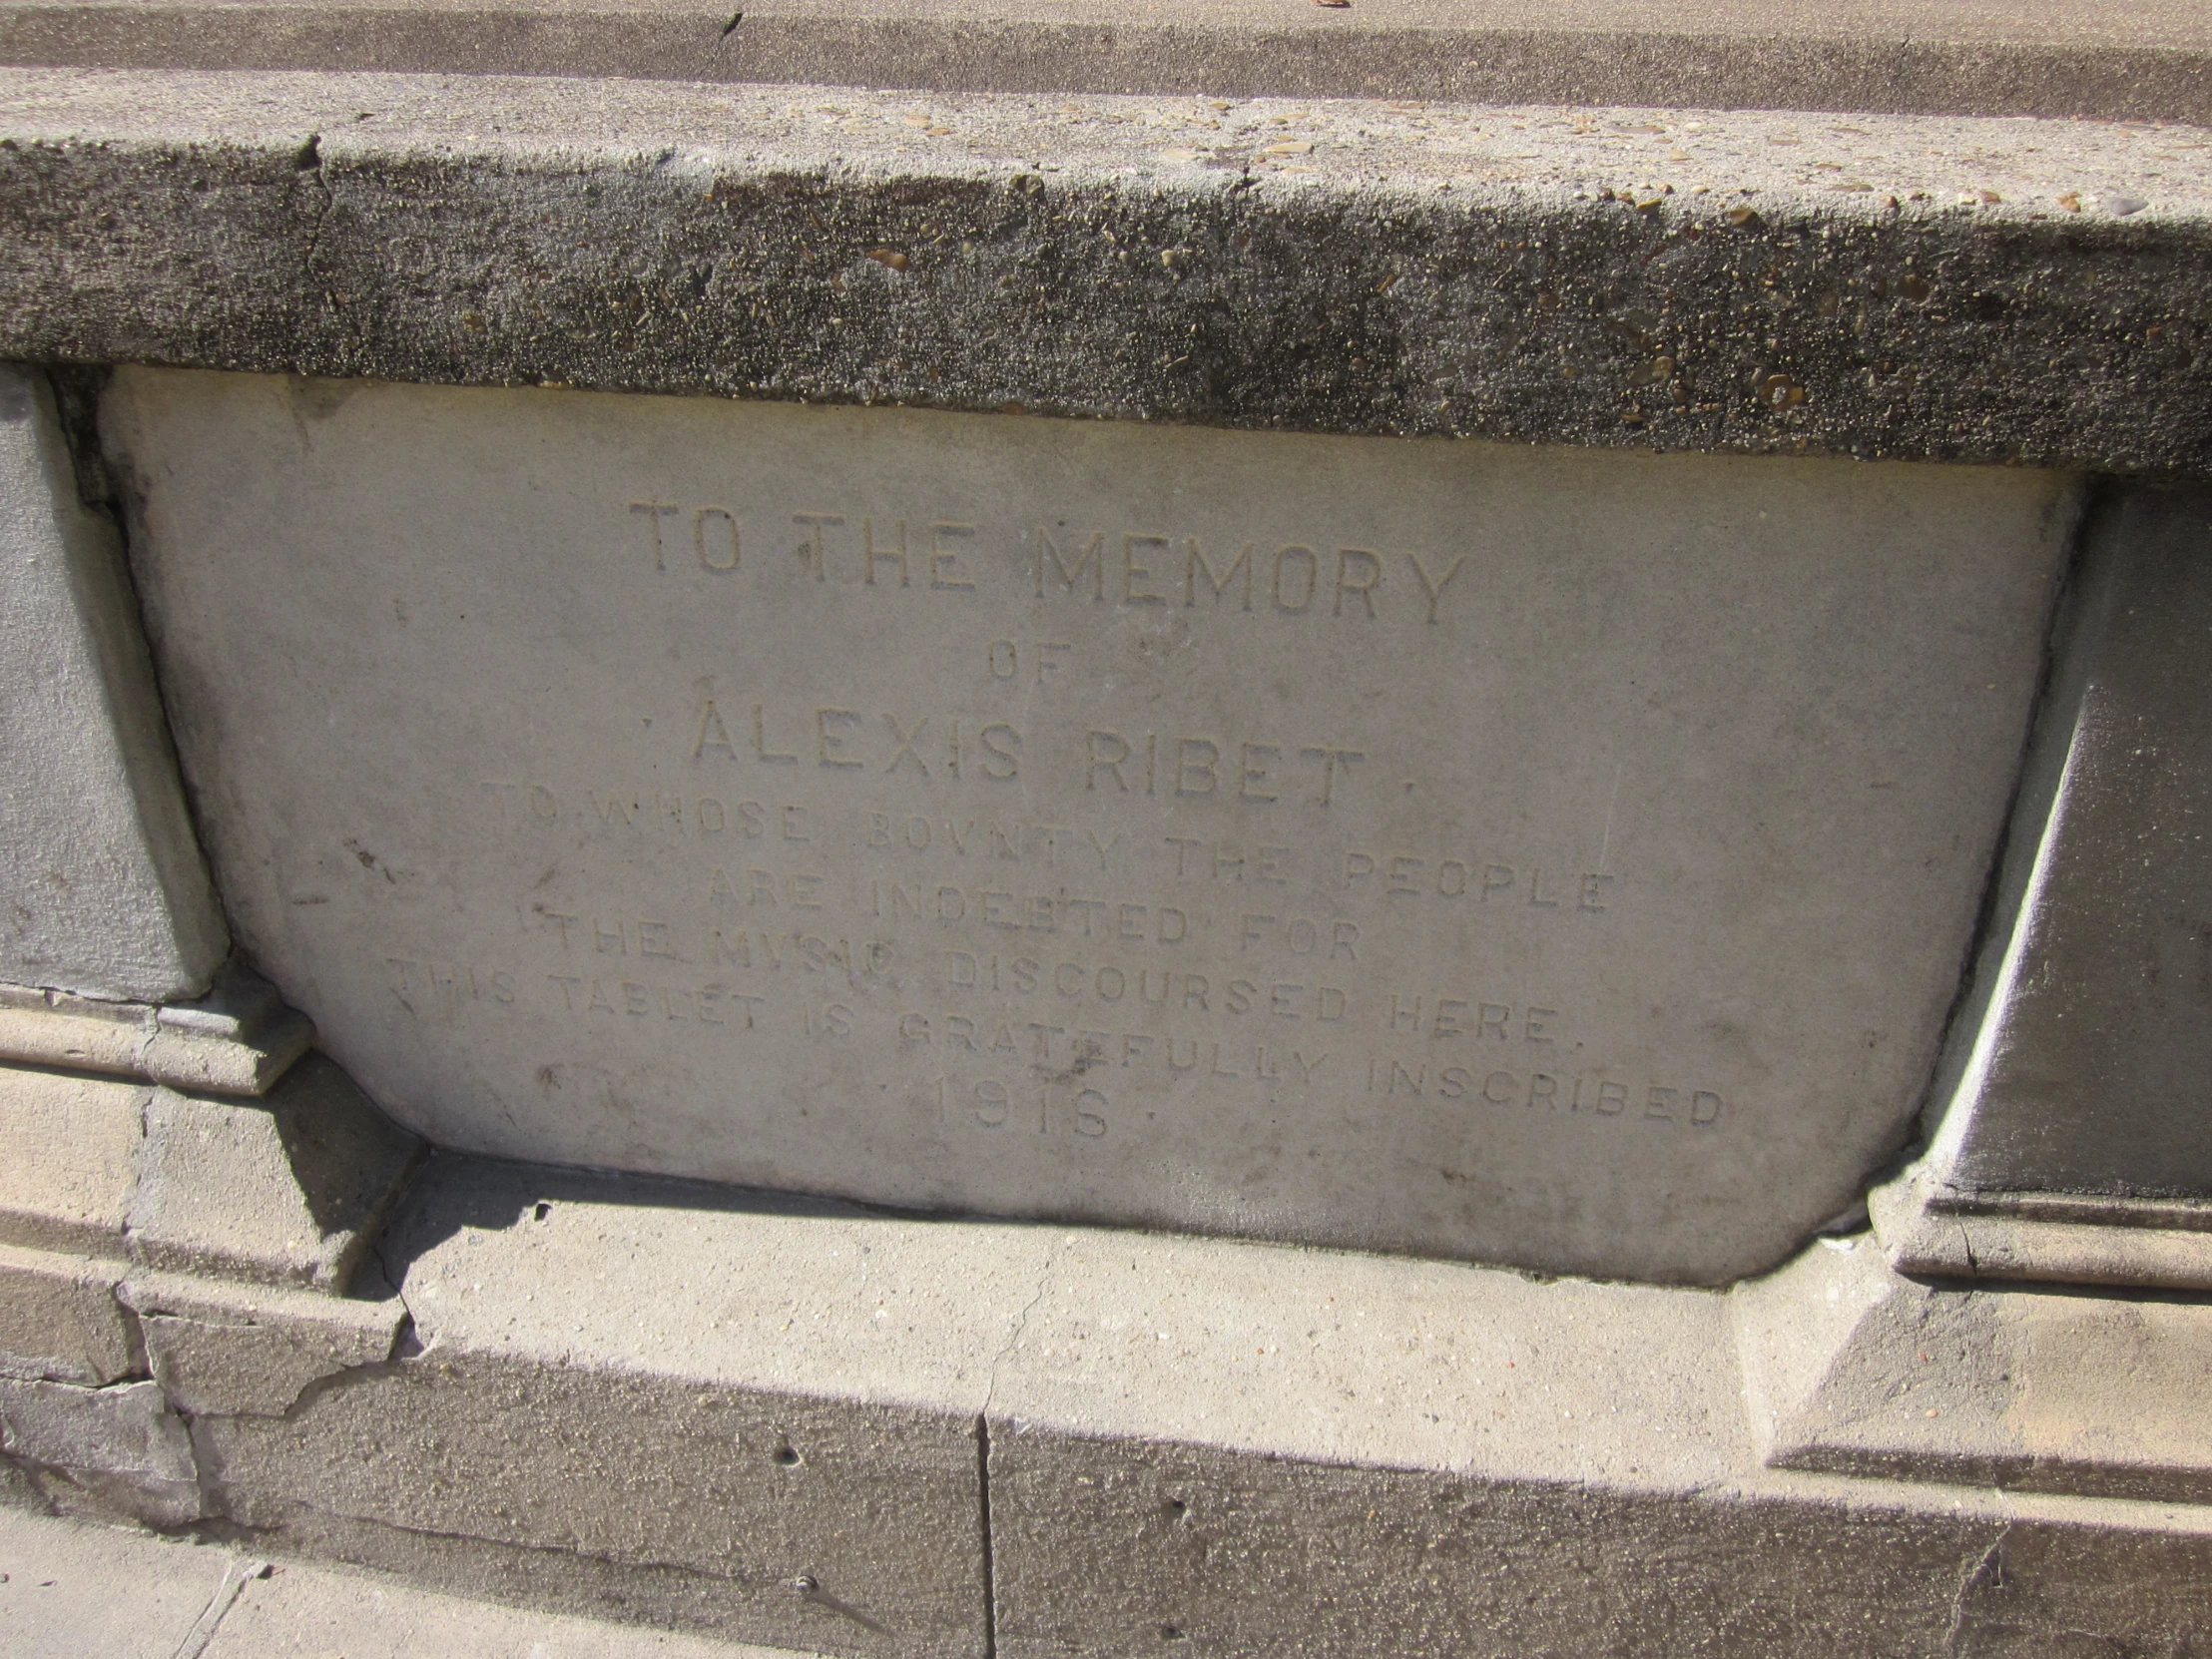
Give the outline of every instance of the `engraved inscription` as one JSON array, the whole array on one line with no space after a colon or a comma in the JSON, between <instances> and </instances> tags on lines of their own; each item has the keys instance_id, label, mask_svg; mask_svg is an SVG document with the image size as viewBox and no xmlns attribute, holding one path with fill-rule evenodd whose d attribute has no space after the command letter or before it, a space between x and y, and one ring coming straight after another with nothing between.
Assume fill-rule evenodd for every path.
<instances>
[{"instance_id":1,"label":"engraved inscription","mask_svg":"<svg viewBox=\"0 0 2212 1659\"><path fill-rule=\"evenodd\" d=\"M725 400L308 383L122 369L103 403L119 454L146 484L131 549L210 848L242 946L312 1016L328 1050L397 1118L467 1150L835 1195L922 1210L1165 1226L1519 1262L1550 1270L1716 1283L1773 1265L1849 1201L1904 1134L1935 1062L2024 731L2067 525L2062 483L2026 471L1684 457Z\"/></svg>"},{"instance_id":2,"label":"engraved inscription","mask_svg":"<svg viewBox=\"0 0 2212 1659\"><path fill-rule=\"evenodd\" d=\"M1058 515L1034 523L805 504L746 512L717 500L626 498L638 566L679 586L668 602L808 607L856 590L989 610L968 654L894 699L870 699L830 651L801 695L786 677L712 673L677 718L654 721L628 749L635 783L570 776L549 751L482 782L490 833L549 856L576 844L651 858L652 915L578 889L568 908L529 900L522 939L540 970L503 986L584 1029L653 1028L658 1042L751 1054L759 1037L855 1047L890 1088L926 1094L937 1127L1101 1141L1157 1122L1160 1103L1215 1094L1270 1103L1405 1096L1479 1129L1487 1110L1713 1130L1725 1096L1705 1080L1650 1082L1529 966L1485 986L1406 988L1381 973L1426 924L1576 927L1599 939L1634 891L1621 870L1583 867L1562 844L1509 844L1458 826L1409 838L1378 813L1421 789L1432 747L1314 701L1304 722L1164 718L1156 694L1137 700L1137 718L1101 718L1094 630L1004 627L1088 604L1219 631L1264 615L1448 629L1468 560L1463 552L1071 527ZM1140 802L1170 806L1188 830L1137 829L1123 816ZM791 564L747 566L747 548L779 545ZM1117 1112L1102 1079L1151 1106Z\"/></svg>"},{"instance_id":3,"label":"engraved inscription","mask_svg":"<svg viewBox=\"0 0 2212 1659\"><path fill-rule=\"evenodd\" d=\"M910 1095L922 1073L938 1127L1102 1140L1158 1118L1113 1111L1103 1087L1053 1087L1112 1075L1154 1102L1210 1092L1269 1102L1405 1096L1480 1127L1484 1110L1709 1130L1722 1123L1724 1094L1703 1079L1654 1082L1603 1054L1600 1035L1565 992L1521 984L1411 989L1376 975L1430 918L1604 930L1631 889L1618 869L1583 868L1565 849L1503 844L1459 829L1408 840L1375 816L1393 794L1419 793L1427 745L1359 732L1323 699L1325 722L1230 725L1199 719L1100 719L1092 635L996 628L1036 603L1194 614L1183 626L1221 629L1263 615L1448 628L1468 556L1455 552L1070 527L810 505L747 514L719 501L625 500L641 564L656 578L739 581L699 595L717 605L752 591L763 607L872 588L959 606L999 602L968 657L934 679L941 695L869 700L830 657L807 698L783 679L713 674L682 713L630 747L637 784L568 777L550 752L482 782L492 833L553 853L581 832L613 856L650 847L659 913L529 901L524 935L541 971L499 986L587 1029L653 1028L659 1041L739 1054L762 1035L857 1048ZM1142 801L1175 807L1189 830L1139 830L1116 816ZM746 567L746 548L775 544L782 525L793 567Z\"/></svg>"}]
</instances>

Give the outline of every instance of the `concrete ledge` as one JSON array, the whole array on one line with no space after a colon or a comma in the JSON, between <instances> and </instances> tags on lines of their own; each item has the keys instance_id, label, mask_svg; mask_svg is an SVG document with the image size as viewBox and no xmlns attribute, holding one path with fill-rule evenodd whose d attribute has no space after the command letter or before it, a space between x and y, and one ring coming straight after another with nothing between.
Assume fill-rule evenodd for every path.
<instances>
[{"instance_id":1,"label":"concrete ledge","mask_svg":"<svg viewBox=\"0 0 2212 1659\"><path fill-rule=\"evenodd\" d=\"M403 1362L325 1389L282 1420L201 1417L194 1440L223 1514L267 1543L399 1568L450 1588L515 1595L556 1610L681 1623L729 1636L850 1654L955 1655L982 1652L985 1609L979 1516L979 1455L972 1418L724 1388L712 1378L505 1363L449 1347L433 1360Z\"/></svg>"},{"instance_id":2,"label":"concrete ledge","mask_svg":"<svg viewBox=\"0 0 2212 1659\"><path fill-rule=\"evenodd\" d=\"M1256 426L1763 452L1812 451L2212 475L2211 198L2201 132L2097 125L1632 111L1001 97L930 99L832 90L374 76L146 74L0 71L0 354L472 383L553 382L620 389L924 404Z\"/></svg>"},{"instance_id":3,"label":"concrete ledge","mask_svg":"<svg viewBox=\"0 0 2212 1659\"><path fill-rule=\"evenodd\" d=\"M609 76L695 82L787 82L961 91L1303 97L1379 96L1470 102L1679 105L1900 113L2212 120L2212 34L2197 8L2169 3L2098 9L2069 3L1913 5L1907 0L1717 0L1674 6L1651 0L1527 0L1469 8L1438 0L1367 0L1339 10L1253 0L1147 0L1102 14L1073 0L782 0L736 8L685 0L610 0L551 9L504 0L432 4L411 0L227 0L219 4L32 0L0 6L0 61L28 66Z\"/></svg>"},{"instance_id":4,"label":"concrete ledge","mask_svg":"<svg viewBox=\"0 0 2212 1659\"><path fill-rule=\"evenodd\" d=\"M1824 1243L1777 1277L1725 1293L1551 1282L1454 1265L1113 1231L916 1220L712 1188L439 1157L408 1197L380 1247L411 1321L387 1355L388 1305L296 1296L284 1310L226 1314L181 1280L124 1295L196 1326L189 1459L207 1535L401 1571L428 1587L843 1654L1467 1654L1682 1652L1885 1659L1900 1653L2179 1652L2212 1618L2212 1450L2192 1422L2212 1309L1927 1288L1896 1278L1867 1239ZM83 1505L102 1498L84 1450L104 1431L145 1506L189 1471L149 1459L110 1423L120 1392L79 1388L40 1402L45 1446L75 1456L67 1482L33 1459L49 1497ZM281 1403L267 1344L284 1331L324 1371Z\"/></svg>"},{"instance_id":5,"label":"concrete ledge","mask_svg":"<svg viewBox=\"0 0 2212 1659\"><path fill-rule=\"evenodd\" d=\"M1868 1241L1850 1253L1816 1250L1770 1279L1732 1294L1761 1457L1766 1466L1862 1476L2202 1504L2212 1499L2212 1434L2197 1396L2212 1363L2212 1310L2200 1301L2138 1296L2125 1301L2049 1288L1940 1289L1897 1276Z\"/></svg>"},{"instance_id":6,"label":"concrete ledge","mask_svg":"<svg viewBox=\"0 0 2212 1659\"><path fill-rule=\"evenodd\" d=\"M2212 1206L2186 1202L2023 1192L1971 1191L1946 1184L1918 1170L1876 1192L1869 1201L1875 1224L1897 1272L1942 1278L2068 1284L2177 1291L2212 1291Z\"/></svg>"},{"instance_id":7,"label":"concrete ledge","mask_svg":"<svg viewBox=\"0 0 2212 1659\"><path fill-rule=\"evenodd\" d=\"M291 1070L266 1101L244 1104L202 1098L165 1088L155 1090L147 1106L147 1138L129 1218L131 1259L147 1268L216 1275L335 1294L344 1292L423 1148L420 1140L383 1117L333 1062L315 1054Z\"/></svg>"},{"instance_id":8,"label":"concrete ledge","mask_svg":"<svg viewBox=\"0 0 2212 1659\"><path fill-rule=\"evenodd\" d=\"M118 1515L158 1526L179 1526L201 1518L204 1512L198 1472L185 1422L172 1410L159 1384L141 1380L93 1389L59 1382L0 1380L0 1450L37 1481L43 1494L79 1512Z\"/></svg>"},{"instance_id":9,"label":"concrete ledge","mask_svg":"<svg viewBox=\"0 0 2212 1659\"><path fill-rule=\"evenodd\" d=\"M1593 1654L1800 1656L1961 1654L2018 1659L2071 1652L2182 1652L2207 1617L2206 1591L2182 1580L2205 1573L2212 1542L2193 1516L2115 1507L2058 1513L1960 1488L1936 1488L1915 1503L1857 1482L1760 1481L1661 1496L1543 1482L1498 1483L1436 1471L1329 1467L1197 1447L1016 1433L993 1440L993 1507L1000 1614L996 1652L1010 1659L1151 1652L1336 1656Z\"/></svg>"},{"instance_id":10,"label":"concrete ledge","mask_svg":"<svg viewBox=\"0 0 2212 1659\"><path fill-rule=\"evenodd\" d=\"M0 1060L142 1078L180 1088L248 1096L263 1096L310 1048L314 1035L311 1021L280 1003L274 988L254 974L233 971L207 998L171 1005L97 1000L39 988L0 984Z\"/></svg>"},{"instance_id":11,"label":"concrete ledge","mask_svg":"<svg viewBox=\"0 0 2212 1659\"><path fill-rule=\"evenodd\" d=\"M129 1261L137 1266L339 1294L345 1290L421 1151L420 1140L386 1120L332 1062L316 1054L292 1069L265 1100L239 1102L78 1074L0 1065L0 1243L31 1251ZM13 1334L14 1303L0 1303L0 1350L25 1354L28 1337Z\"/></svg>"},{"instance_id":12,"label":"concrete ledge","mask_svg":"<svg viewBox=\"0 0 2212 1659\"><path fill-rule=\"evenodd\" d=\"M2199 1300L1931 1286L1898 1276L1871 1236L1824 1240L1777 1274L1720 1292L1532 1279L1464 1265L1133 1232L890 1216L830 1203L438 1154L396 1205L359 1298L223 1280L220 1251L181 1274L13 1248L0 1253L0 1467L21 1501L401 1572L428 1588L844 1655L1265 1654L1691 1652L1885 1659L1904 1652L2177 1651L2212 1619L2212 1441L2201 1419L2212 1311ZM317 1057L294 1079L345 1079Z\"/></svg>"}]
</instances>

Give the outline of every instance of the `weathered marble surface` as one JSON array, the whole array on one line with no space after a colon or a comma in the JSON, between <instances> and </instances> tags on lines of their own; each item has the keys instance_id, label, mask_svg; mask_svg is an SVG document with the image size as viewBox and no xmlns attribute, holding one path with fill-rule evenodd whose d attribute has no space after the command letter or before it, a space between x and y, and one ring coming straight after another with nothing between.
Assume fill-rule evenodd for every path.
<instances>
[{"instance_id":1,"label":"weathered marble surface","mask_svg":"<svg viewBox=\"0 0 2212 1659\"><path fill-rule=\"evenodd\" d=\"M0 363L0 981L145 1002L191 998L206 990L229 945L187 814L113 524L80 502L52 395L39 375Z\"/></svg>"},{"instance_id":2,"label":"weathered marble surface","mask_svg":"<svg viewBox=\"0 0 2212 1659\"><path fill-rule=\"evenodd\" d=\"M1135 1222L1440 1253L1623 1277L1717 1282L1768 1266L1843 1207L1907 1133L1955 989L2022 742L2073 500L2057 474L1534 450L528 391L456 391L125 369L108 396L109 440L137 503L133 553L184 756L227 899L252 952L377 1100L439 1141L505 1154L837 1193L898 1205Z\"/></svg>"}]
</instances>

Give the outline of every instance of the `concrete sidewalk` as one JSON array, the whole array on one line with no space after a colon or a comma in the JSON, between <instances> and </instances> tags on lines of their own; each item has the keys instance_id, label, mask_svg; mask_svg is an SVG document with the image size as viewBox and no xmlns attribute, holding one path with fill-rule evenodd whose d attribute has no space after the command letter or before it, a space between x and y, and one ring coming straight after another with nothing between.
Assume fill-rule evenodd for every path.
<instances>
[{"instance_id":1,"label":"concrete sidewalk","mask_svg":"<svg viewBox=\"0 0 2212 1659\"><path fill-rule=\"evenodd\" d=\"M10 1659L438 1659L465 1654L474 1659L807 1659L803 1655L570 1617L536 1614L417 1590L384 1575L255 1558L231 1547L178 1541L0 1508L0 1651Z\"/></svg>"}]
</instances>

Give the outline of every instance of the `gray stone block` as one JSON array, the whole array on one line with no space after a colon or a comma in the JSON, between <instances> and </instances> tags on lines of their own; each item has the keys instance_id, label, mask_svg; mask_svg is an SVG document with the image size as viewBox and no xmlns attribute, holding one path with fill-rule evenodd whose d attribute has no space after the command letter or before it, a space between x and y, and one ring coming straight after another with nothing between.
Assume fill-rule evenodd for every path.
<instances>
[{"instance_id":1,"label":"gray stone block","mask_svg":"<svg viewBox=\"0 0 2212 1659\"><path fill-rule=\"evenodd\" d=\"M159 1384L151 1382L125 1382L102 1388L0 1378L0 1449L30 1471L48 1498L69 1507L116 1511L153 1526L179 1526L203 1515L198 1466L185 1422L171 1410Z\"/></svg>"},{"instance_id":2,"label":"gray stone block","mask_svg":"<svg viewBox=\"0 0 2212 1659\"><path fill-rule=\"evenodd\" d=\"M2212 628L2212 496L2198 489L2115 493L2093 524L2054 679L2026 772L1988 944L1937 1089L1941 1120L1922 1166L1875 1201L1876 1219L1899 1267L1919 1273L2212 1289L2212 976L2206 968L2212 881L2212 711L2196 686Z\"/></svg>"},{"instance_id":3,"label":"gray stone block","mask_svg":"<svg viewBox=\"0 0 2212 1659\"><path fill-rule=\"evenodd\" d=\"M1051 1230L1039 1240L1044 1255L1016 1330L991 1362L990 1416L994 1438L1052 1427L1084 1438L1177 1445L1201 1443L1334 1465L1446 1470L1507 1483L1532 1475L1578 1485L1688 1490L1729 1480L1744 1462L1744 1422L1724 1297L1572 1280L1541 1281L1449 1264L1089 1230Z\"/></svg>"},{"instance_id":4,"label":"gray stone block","mask_svg":"<svg viewBox=\"0 0 2212 1659\"><path fill-rule=\"evenodd\" d=\"M992 1435L992 1492L998 1653L1010 1659L1149 1653L1375 1659L1417 1652L1481 1659L1694 1653L1757 1659L1923 1654L2187 1653L2211 1611L2212 1538L2190 1520L2168 1530L2125 1506L2061 1518L1951 1490L1940 1504L1908 1507L1853 1481L1663 1493L1544 1481L1498 1482L1444 1471L1342 1466L1139 1440L1094 1440L1016 1427Z\"/></svg>"},{"instance_id":5,"label":"gray stone block","mask_svg":"<svg viewBox=\"0 0 2212 1659\"><path fill-rule=\"evenodd\" d=\"M2212 1501L2212 1434L2197 1395L2212 1367L2212 1307L2195 1300L2113 1299L2052 1291L1938 1288L1895 1274L1871 1245L1848 1253L1817 1249L1776 1276L1733 1292L1755 1428L1767 1466L2024 1492L2043 1491L2196 1504Z\"/></svg>"},{"instance_id":6,"label":"gray stone block","mask_svg":"<svg viewBox=\"0 0 2212 1659\"><path fill-rule=\"evenodd\" d=\"M148 1267L342 1293L372 1241L387 1208L421 1154L421 1142L383 1117L333 1062L314 1054L290 1070L265 1100L246 1102L200 1098L161 1087L150 1095L128 1216L131 1258Z\"/></svg>"},{"instance_id":7,"label":"gray stone block","mask_svg":"<svg viewBox=\"0 0 2212 1659\"><path fill-rule=\"evenodd\" d=\"M315 1055L289 1072L266 1099L242 1103L103 1078L0 1065L0 1242L41 1250L129 1258L143 1266L342 1292L421 1150L421 1142L380 1115L332 1062Z\"/></svg>"},{"instance_id":8,"label":"gray stone block","mask_svg":"<svg viewBox=\"0 0 2212 1659\"><path fill-rule=\"evenodd\" d=\"M116 1293L127 1268L117 1261L0 1246L0 1376L98 1385L145 1371L145 1357L134 1322L119 1302Z\"/></svg>"},{"instance_id":9,"label":"gray stone block","mask_svg":"<svg viewBox=\"0 0 2212 1659\"><path fill-rule=\"evenodd\" d=\"M211 1098L105 1078L2 1065L0 1071L0 1242L40 1250L127 1258L144 1266L342 1293L421 1150L421 1142L380 1115L331 1061L314 1055L290 1071L266 1099L248 1102Z\"/></svg>"},{"instance_id":10,"label":"gray stone block","mask_svg":"<svg viewBox=\"0 0 2212 1659\"><path fill-rule=\"evenodd\" d=\"M10 689L0 705L0 767L21 783L0 796L0 979L143 1002L197 994L206 988L229 945L189 822L115 529L81 503L50 391L36 374L0 365L0 666Z\"/></svg>"},{"instance_id":11,"label":"gray stone block","mask_svg":"<svg viewBox=\"0 0 2212 1659\"><path fill-rule=\"evenodd\" d=\"M982 1229L983 1238L1015 1248L1012 1261L963 1249L975 1236L880 1224L830 1207L756 1201L711 1190L452 1161L433 1163L380 1247L414 1318L413 1339L394 1363L353 1372L302 1399L282 1417L204 1417L194 1431L224 1511L279 1547L317 1551L567 1611L675 1620L730 1636L846 1654L969 1654L982 1648L985 1603L977 1417L987 1390L988 1358L1020 1307L1035 1260L1019 1229Z\"/></svg>"},{"instance_id":12,"label":"gray stone block","mask_svg":"<svg viewBox=\"0 0 2212 1659\"><path fill-rule=\"evenodd\" d=\"M283 1548L344 1539L365 1529L480 1542L466 1571L484 1572L488 1556L528 1551L541 1605L588 1611L609 1568L634 1571L633 1617L707 1613L701 1623L726 1635L859 1655L965 1655L980 1649L984 1614L976 1441L972 1419L844 1400L763 1395L706 1379L584 1365L522 1365L449 1345L318 1393L285 1418L200 1418L193 1432L227 1515Z\"/></svg>"},{"instance_id":13,"label":"gray stone block","mask_svg":"<svg viewBox=\"0 0 2212 1659\"><path fill-rule=\"evenodd\" d=\"M2007 882L2019 898L1964 1077L1934 1154L1945 1179L1959 1188L2212 1201L2212 975L2207 975L2207 914L2212 912L2212 705L2196 686L2212 634L2212 492L2135 490L2118 497L2092 529L2080 610L2039 743L2014 861L2025 866Z\"/></svg>"}]
</instances>

